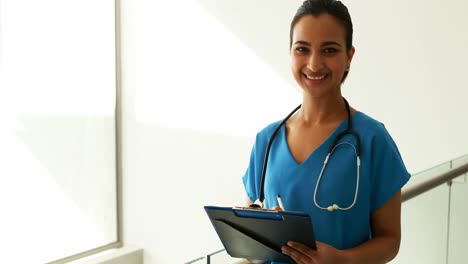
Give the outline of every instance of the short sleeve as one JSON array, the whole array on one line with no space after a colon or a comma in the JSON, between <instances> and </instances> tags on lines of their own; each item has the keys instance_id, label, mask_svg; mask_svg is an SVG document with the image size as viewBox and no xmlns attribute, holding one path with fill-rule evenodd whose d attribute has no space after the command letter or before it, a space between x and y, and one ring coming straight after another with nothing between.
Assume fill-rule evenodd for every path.
<instances>
[{"instance_id":1,"label":"short sleeve","mask_svg":"<svg viewBox=\"0 0 468 264\"><path fill-rule=\"evenodd\" d=\"M242 179L244 186L244 187L249 198L252 202L255 202L258 198L258 188L259 182L256 171L257 171L257 166L256 162L257 158L256 149L256 144L253 145L251 153L248 167Z\"/></svg>"},{"instance_id":2,"label":"short sleeve","mask_svg":"<svg viewBox=\"0 0 468 264\"><path fill-rule=\"evenodd\" d=\"M400 190L407 183L410 178L410 175L405 166L399 151L395 143L388 132L381 123L381 127L376 134L373 140L372 151L372 192L371 211L374 212L382 206Z\"/></svg>"},{"instance_id":3,"label":"short sleeve","mask_svg":"<svg viewBox=\"0 0 468 264\"><path fill-rule=\"evenodd\" d=\"M246 192L250 200L254 203L259 197L260 185L261 177L267 145L269 140L271 136L279 125L280 121L278 121L267 126L258 133L257 133L253 147L250 155L249 164L247 169L242 179Z\"/></svg>"}]
</instances>

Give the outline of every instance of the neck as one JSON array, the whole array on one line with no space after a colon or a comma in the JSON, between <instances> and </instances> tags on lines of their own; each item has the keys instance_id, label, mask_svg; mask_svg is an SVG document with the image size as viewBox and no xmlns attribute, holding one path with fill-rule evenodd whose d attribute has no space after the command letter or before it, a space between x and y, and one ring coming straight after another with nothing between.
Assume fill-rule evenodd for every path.
<instances>
[{"instance_id":1,"label":"neck","mask_svg":"<svg viewBox=\"0 0 468 264\"><path fill-rule=\"evenodd\" d=\"M323 125L336 122L339 122L345 119L348 115L345 103L343 98L341 96L337 97L329 98L322 99L324 98L308 100L304 98L302 106L299 113L297 117L299 121L305 125Z\"/></svg>"}]
</instances>

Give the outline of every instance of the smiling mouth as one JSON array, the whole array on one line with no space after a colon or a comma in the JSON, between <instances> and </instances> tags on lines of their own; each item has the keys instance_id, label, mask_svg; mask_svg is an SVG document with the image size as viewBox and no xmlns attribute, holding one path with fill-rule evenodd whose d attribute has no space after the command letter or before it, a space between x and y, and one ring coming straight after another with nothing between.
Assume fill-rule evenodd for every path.
<instances>
[{"instance_id":1,"label":"smiling mouth","mask_svg":"<svg viewBox=\"0 0 468 264\"><path fill-rule=\"evenodd\" d=\"M306 74L304 74L305 77L310 80L321 80L323 79L328 75L326 74L319 76L310 76Z\"/></svg>"}]
</instances>

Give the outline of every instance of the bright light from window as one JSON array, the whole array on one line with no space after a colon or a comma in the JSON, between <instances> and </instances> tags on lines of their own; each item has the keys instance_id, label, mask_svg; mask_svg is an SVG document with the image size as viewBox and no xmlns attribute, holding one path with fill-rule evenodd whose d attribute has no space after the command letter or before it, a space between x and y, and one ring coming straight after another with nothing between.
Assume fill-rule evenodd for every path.
<instances>
[{"instance_id":1,"label":"bright light from window","mask_svg":"<svg viewBox=\"0 0 468 264\"><path fill-rule=\"evenodd\" d=\"M0 206L2 213L0 220L0 248L4 249L0 257L1 263L44 263L105 245L116 241L115 150L114 116L115 94L114 1L2 0L0 8L1 27L0 34L1 45L0 128Z\"/></svg>"}]
</instances>

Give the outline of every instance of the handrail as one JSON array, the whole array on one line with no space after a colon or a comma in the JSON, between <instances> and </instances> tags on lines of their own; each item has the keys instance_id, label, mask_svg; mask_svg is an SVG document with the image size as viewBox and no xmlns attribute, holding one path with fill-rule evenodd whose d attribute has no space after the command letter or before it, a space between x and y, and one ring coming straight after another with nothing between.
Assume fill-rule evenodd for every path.
<instances>
[{"instance_id":1,"label":"handrail","mask_svg":"<svg viewBox=\"0 0 468 264\"><path fill-rule=\"evenodd\" d=\"M468 163L455 168L453 168L446 172L420 183L414 185L409 187L403 188L402 193L402 203L409 200L440 185L450 181L459 176L468 172Z\"/></svg>"}]
</instances>

